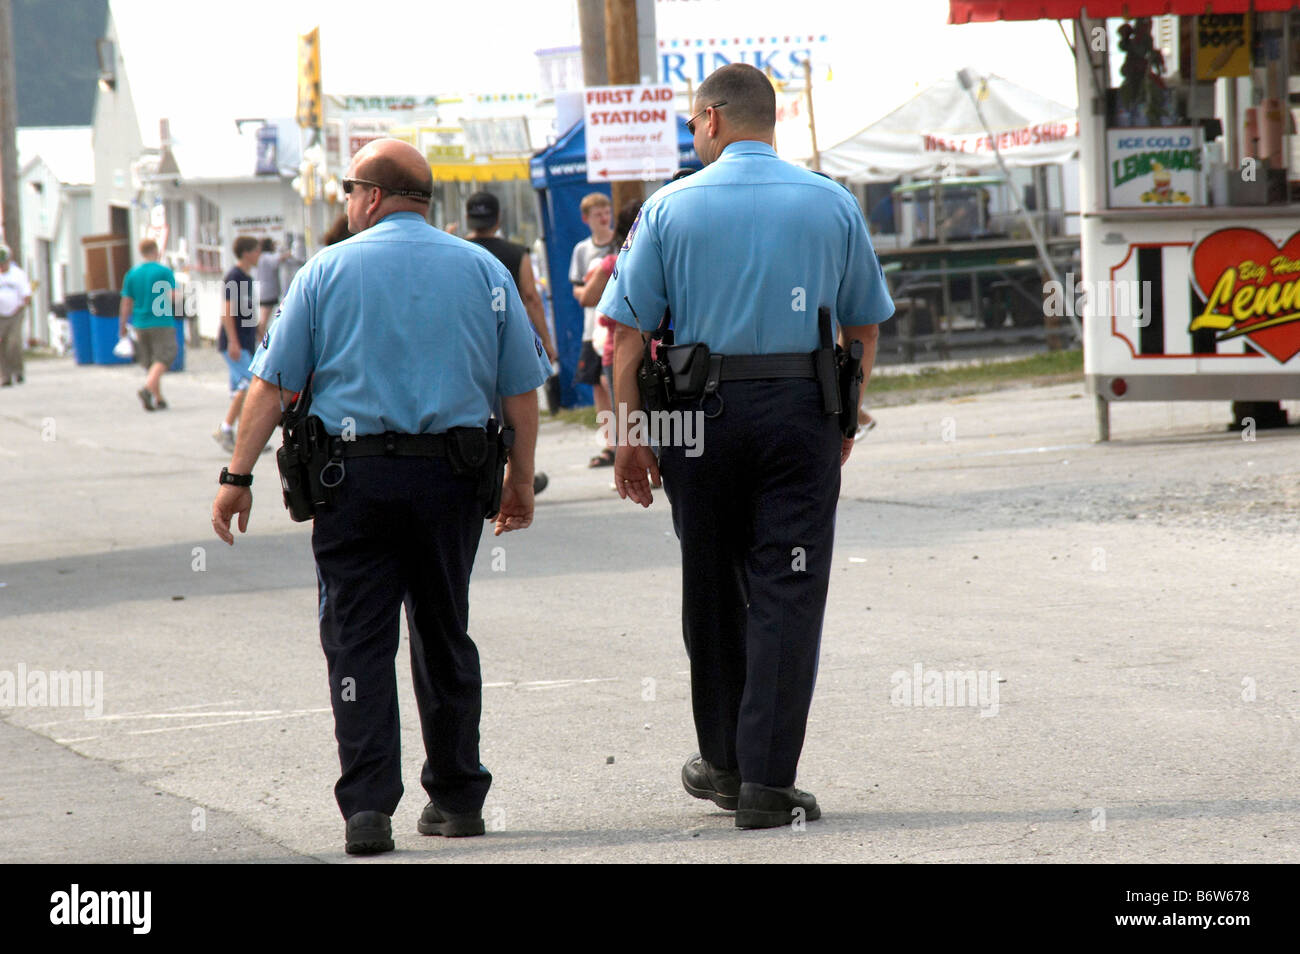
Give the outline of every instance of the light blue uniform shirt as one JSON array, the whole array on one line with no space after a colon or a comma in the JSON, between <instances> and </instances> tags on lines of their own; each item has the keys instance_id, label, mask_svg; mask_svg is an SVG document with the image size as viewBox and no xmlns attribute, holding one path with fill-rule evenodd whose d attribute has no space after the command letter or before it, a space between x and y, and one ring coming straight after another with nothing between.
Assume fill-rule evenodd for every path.
<instances>
[{"instance_id":1,"label":"light blue uniform shirt","mask_svg":"<svg viewBox=\"0 0 1300 954\"><path fill-rule=\"evenodd\" d=\"M818 308L825 304L838 324L860 325L884 322L895 309L857 201L838 183L780 160L770 146L753 140L730 143L714 163L657 191L646 203L618 258L615 272L598 305L599 312L648 333L660 323L666 306L671 306L677 344L704 342L713 353L737 355L809 352L819 347Z\"/></svg>"},{"instance_id":2,"label":"light blue uniform shirt","mask_svg":"<svg viewBox=\"0 0 1300 954\"><path fill-rule=\"evenodd\" d=\"M355 436L384 433L439 433L453 427L485 425L496 398L535 390L551 372L509 273L489 251L429 226L418 213L398 212L345 241L321 250L297 273L286 294L278 318L254 357L251 373L288 391L300 391L313 371L311 413L320 417L329 434L341 434L347 417L355 423Z\"/></svg>"}]
</instances>

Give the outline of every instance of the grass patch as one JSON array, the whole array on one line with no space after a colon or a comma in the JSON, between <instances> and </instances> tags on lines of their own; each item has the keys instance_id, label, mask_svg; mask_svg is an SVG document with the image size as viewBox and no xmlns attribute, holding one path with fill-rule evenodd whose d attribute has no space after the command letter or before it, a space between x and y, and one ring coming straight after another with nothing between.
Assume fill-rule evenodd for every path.
<instances>
[{"instance_id":1,"label":"grass patch","mask_svg":"<svg viewBox=\"0 0 1300 954\"><path fill-rule=\"evenodd\" d=\"M547 420L570 424L576 424L593 430L597 427L596 412L594 405L590 405L583 407L561 409L558 414L552 416L543 412L542 417L543 424Z\"/></svg>"},{"instance_id":2,"label":"grass patch","mask_svg":"<svg viewBox=\"0 0 1300 954\"><path fill-rule=\"evenodd\" d=\"M916 373L873 375L868 386L868 393L877 393L1003 382L1036 378L1081 375L1083 368L1082 351L1049 352L1005 362L994 362L955 368L926 368Z\"/></svg>"},{"instance_id":3,"label":"grass patch","mask_svg":"<svg viewBox=\"0 0 1300 954\"><path fill-rule=\"evenodd\" d=\"M1083 367L1082 351L1075 350L1044 353L1014 360L984 363L950 369L924 368L913 374L873 374L867 389L869 403L875 403L874 398L890 393L937 390L970 387L977 391L995 388L997 384L1046 379L1068 380L1082 375ZM579 425L594 430L597 426L595 406L562 409L555 417L544 413L541 419ZM909 403L927 398L921 396L887 403Z\"/></svg>"}]
</instances>

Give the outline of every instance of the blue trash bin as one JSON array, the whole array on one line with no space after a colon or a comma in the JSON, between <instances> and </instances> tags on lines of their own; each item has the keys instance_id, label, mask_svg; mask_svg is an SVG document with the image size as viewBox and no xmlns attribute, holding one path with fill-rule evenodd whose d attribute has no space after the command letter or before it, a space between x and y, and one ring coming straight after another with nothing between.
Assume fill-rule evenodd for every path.
<instances>
[{"instance_id":1,"label":"blue trash bin","mask_svg":"<svg viewBox=\"0 0 1300 954\"><path fill-rule=\"evenodd\" d=\"M90 310L88 296L84 293L66 295L65 302L72 335L75 360L78 365L92 364L94 360Z\"/></svg>"},{"instance_id":2,"label":"blue trash bin","mask_svg":"<svg viewBox=\"0 0 1300 954\"><path fill-rule=\"evenodd\" d=\"M94 363L104 365L129 364L132 360L118 357L112 352L119 339L119 316L121 296L117 291L98 291L90 293L92 344Z\"/></svg>"},{"instance_id":3,"label":"blue trash bin","mask_svg":"<svg viewBox=\"0 0 1300 954\"><path fill-rule=\"evenodd\" d=\"M173 372L183 371L185 367L185 333L186 327L184 318L175 318L177 345L177 355L169 370Z\"/></svg>"}]
</instances>

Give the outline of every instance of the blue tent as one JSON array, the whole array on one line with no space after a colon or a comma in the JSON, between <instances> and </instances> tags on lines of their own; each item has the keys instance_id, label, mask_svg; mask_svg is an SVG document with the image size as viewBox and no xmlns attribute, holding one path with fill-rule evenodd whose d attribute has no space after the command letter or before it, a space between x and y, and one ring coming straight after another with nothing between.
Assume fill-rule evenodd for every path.
<instances>
[{"instance_id":1,"label":"blue tent","mask_svg":"<svg viewBox=\"0 0 1300 954\"><path fill-rule=\"evenodd\" d=\"M561 364L562 403L566 406L591 403L590 388L572 384L580 353L583 324L582 310L571 293L568 272L574 246L591 233L581 221L580 202L590 192L612 193L608 183L588 183L584 124L578 123L549 147L532 158L530 167L531 181L538 194L546 253L557 346ZM678 116L679 166L698 170L702 166L694 152L692 135L686 131L685 120Z\"/></svg>"}]
</instances>

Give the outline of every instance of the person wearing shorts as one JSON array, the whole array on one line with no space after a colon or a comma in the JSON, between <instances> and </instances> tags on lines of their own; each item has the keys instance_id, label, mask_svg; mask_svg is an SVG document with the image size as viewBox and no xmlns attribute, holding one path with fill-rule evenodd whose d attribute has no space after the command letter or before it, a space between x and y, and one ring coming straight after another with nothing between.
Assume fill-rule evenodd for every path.
<instances>
[{"instance_id":1,"label":"person wearing shorts","mask_svg":"<svg viewBox=\"0 0 1300 954\"><path fill-rule=\"evenodd\" d=\"M228 367L231 399L225 418L213 437L226 451L233 451L236 428L252 376L250 370L253 354L256 349L258 320L255 307L253 274L261 254L260 241L248 235L235 239L232 250L237 262L226 275L223 282L223 310L217 346Z\"/></svg>"},{"instance_id":2,"label":"person wearing shorts","mask_svg":"<svg viewBox=\"0 0 1300 954\"><path fill-rule=\"evenodd\" d=\"M176 281L173 271L159 262L160 251L154 239L146 238L139 243L138 250L143 261L128 272L123 281L119 320L121 335L126 336L128 322L134 330L136 358L147 373L146 384L137 393L145 412L168 408L160 387L162 376L175 361L178 351L177 333L173 307L176 290Z\"/></svg>"}]
</instances>

